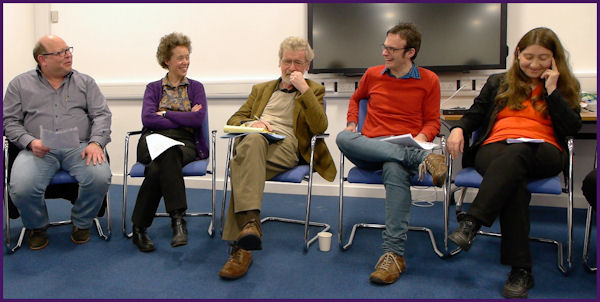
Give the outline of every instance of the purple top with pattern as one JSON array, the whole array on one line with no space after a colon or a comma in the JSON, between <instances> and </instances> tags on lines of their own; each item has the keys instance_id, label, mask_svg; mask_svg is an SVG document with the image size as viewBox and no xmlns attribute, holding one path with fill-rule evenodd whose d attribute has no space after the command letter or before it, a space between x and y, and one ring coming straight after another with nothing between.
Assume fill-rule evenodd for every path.
<instances>
[{"instance_id":1,"label":"purple top with pattern","mask_svg":"<svg viewBox=\"0 0 600 302\"><path fill-rule=\"evenodd\" d=\"M142 122L144 129L170 129L182 127L190 127L194 129L194 135L197 152L197 159L203 159L208 158L209 154L208 137L208 130L202 128L209 123L203 123L207 117L207 105L205 93L203 85L199 82L188 78L189 83L188 90L188 95L191 101L192 107L197 104L202 105L202 110L195 112L166 111L165 117L156 114L162 97L162 79L148 84L144 94L142 112Z\"/></svg>"}]
</instances>

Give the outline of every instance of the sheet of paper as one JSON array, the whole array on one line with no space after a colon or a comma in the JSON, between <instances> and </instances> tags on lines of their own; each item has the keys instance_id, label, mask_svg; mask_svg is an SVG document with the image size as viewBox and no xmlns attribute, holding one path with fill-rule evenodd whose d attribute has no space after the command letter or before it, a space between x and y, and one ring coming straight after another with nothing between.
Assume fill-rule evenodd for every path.
<instances>
[{"instance_id":1,"label":"sheet of paper","mask_svg":"<svg viewBox=\"0 0 600 302\"><path fill-rule=\"evenodd\" d=\"M227 133L255 133L260 132L260 133L264 132L268 132L263 128L259 128L243 126L239 126L225 125L224 128L224 132Z\"/></svg>"},{"instance_id":2,"label":"sheet of paper","mask_svg":"<svg viewBox=\"0 0 600 302\"><path fill-rule=\"evenodd\" d=\"M274 133L264 132L260 132L260 134L264 136L269 142L273 142L285 139L286 136L284 135ZM230 138L244 136L250 133L228 133L220 137L223 138Z\"/></svg>"},{"instance_id":3,"label":"sheet of paper","mask_svg":"<svg viewBox=\"0 0 600 302\"><path fill-rule=\"evenodd\" d=\"M56 132L48 129L44 129L41 125L40 128L40 137L42 144L52 149L79 148L79 133L77 127L56 131Z\"/></svg>"},{"instance_id":4,"label":"sheet of paper","mask_svg":"<svg viewBox=\"0 0 600 302\"><path fill-rule=\"evenodd\" d=\"M150 156L151 156L152 161L166 150L173 146L178 145L184 145L184 143L178 141L162 135L157 133L146 136L146 140Z\"/></svg>"},{"instance_id":5,"label":"sheet of paper","mask_svg":"<svg viewBox=\"0 0 600 302\"><path fill-rule=\"evenodd\" d=\"M519 138L515 139L507 139L507 143L511 144L514 143L543 143L544 141L543 139L539 139L523 138Z\"/></svg>"},{"instance_id":6,"label":"sheet of paper","mask_svg":"<svg viewBox=\"0 0 600 302\"><path fill-rule=\"evenodd\" d=\"M439 146L438 144L430 142L419 142L415 140L414 139L411 134L405 134L403 135L393 136L381 139L382 141L386 141L392 143L406 146L411 147L419 148L420 149L431 150Z\"/></svg>"}]
</instances>

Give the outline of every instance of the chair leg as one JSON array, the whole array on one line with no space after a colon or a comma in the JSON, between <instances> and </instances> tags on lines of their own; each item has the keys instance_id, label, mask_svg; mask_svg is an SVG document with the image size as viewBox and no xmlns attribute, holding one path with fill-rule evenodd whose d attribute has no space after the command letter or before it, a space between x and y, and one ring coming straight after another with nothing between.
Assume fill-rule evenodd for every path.
<instances>
[{"instance_id":1,"label":"chair leg","mask_svg":"<svg viewBox=\"0 0 600 302\"><path fill-rule=\"evenodd\" d=\"M583 252L583 264L586 271L589 272L593 273L597 271L597 266L592 266L589 262L589 249L591 234L593 213L592 208L591 206L588 206L586 218L585 235L584 239Z\"/></svg>"}]
</instances>

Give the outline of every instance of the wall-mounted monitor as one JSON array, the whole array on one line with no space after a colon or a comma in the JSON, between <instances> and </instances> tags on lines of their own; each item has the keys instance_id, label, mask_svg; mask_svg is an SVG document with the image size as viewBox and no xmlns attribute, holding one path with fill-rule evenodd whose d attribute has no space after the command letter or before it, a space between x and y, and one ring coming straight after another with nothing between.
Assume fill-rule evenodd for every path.
<instances>
[{"instance_id":1,"label":"wall-mounted monitor","mask_svg":"<svg viewBox=\"0 0 600 302\"><path fill-rule=\"evenodd\" d=\"M380 65L384 62L379 45L384 42L386 31L401 22L415 23L422 34L421 48L415 61L417 65L436 71L462 71L492 69L505 69L508 50L506 42L507 30L506 24L507 16L507 3L309 3L308 8L308 38L315 52L315 57L311 65L309 73L338 73L350 75L360 75L370 66Z\"/></svg>"}]
</instances>

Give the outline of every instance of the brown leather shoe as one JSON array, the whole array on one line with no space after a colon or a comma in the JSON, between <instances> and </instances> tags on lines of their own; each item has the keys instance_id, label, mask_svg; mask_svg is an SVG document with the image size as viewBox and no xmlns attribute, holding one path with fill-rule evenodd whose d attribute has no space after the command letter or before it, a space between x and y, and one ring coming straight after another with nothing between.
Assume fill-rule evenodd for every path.
<instances>
[{"instance_id":1,"label":"brown leather shoe","mask_svg":"<svg viewBox=\"0 0 600 302\"><path fill-rule=\"evenodd\" d=\"M405 261L403 257L399 256L392 252L387 252L380 257L375 267L375 271L370 275L370 281L374 283L381 284L391 284L398 280L399 276L405 271L406 267Z\"/></svg>"},{"instance_id":2,"label":"brown leather shoe","mask_svg":"<svg viewBox=\"0 0 600 302\"><path fill-rule=\"evenodd\" d=\"M74 226L73 226L71 235L71 239L74 243L79 244L83 244L88 242L90 238L90 230L88 229L79 229L78 227Z\"/></svg>"},{"instance_id":3,"label":"brown leather shoe","mask_svg":"<svg viewBox=\"0 0 600 302\"><path fill-rule=\"evenodd\" d=\"M262 240L261 242L262 233L260 225L260 221L255 221L257 220L253 219L247 222L242 229L238 235L236 242L239 247L245 250L262 250Z\"/></svg>"},{"instance_id":4,"label":"brown leather shoe","mask_svg":"<svg viewBox=\"0 0 600 302\"><path fill-rule=\"evenodd\" d=\"M49 241L46 233L46 229L44 228L40 228L42 229L29 229L28 242L29 248L32 250L40 250L44 248L48 245Z\"/></svg>"},{"instance_id":5,"label":"brown leather shoe","mask_svg":"<svg viewBox=\"0 0 600 302\"><path fill-rule=\"evenodd\" d=\"M440 154L430 153L425 159L419 166L419 180L423 180L423 175L427 172L432 175L434 185L438 187L442 187L446 179L447 175L447 170L446 157Z\"/></svg>"},{"instance_id":6,"label":"brown leather shoe","mask_svg":"<svg viewBox=\"0 0 600 302\"><path fill-rule=\"evenodd\" d=\"M247 273L248 269L252 262L252 257L251 252L240 248L235 245L229 258L219 273L219 276L226 279L237 279L243 276Z\"/></svg>"}]
</instances>

